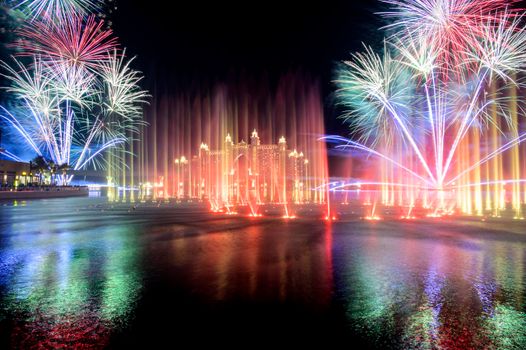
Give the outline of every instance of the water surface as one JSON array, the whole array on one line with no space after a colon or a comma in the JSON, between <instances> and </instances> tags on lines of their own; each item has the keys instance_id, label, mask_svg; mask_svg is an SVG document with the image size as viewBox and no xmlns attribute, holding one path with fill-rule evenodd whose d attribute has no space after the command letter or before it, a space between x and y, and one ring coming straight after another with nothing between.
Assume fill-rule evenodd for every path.
<instances>
[{"instance_id":1,"label":"water surface","mask_svg":"<svg viewBox=\"0 0 526 350\"><path fill-rule=\"evenodd\" d=\"M275 345L278 338L297 345L320 341L327 345L344 342L374 348L465 348L526 349L526 313L525 282L526 224L519 222L483 222L472 220L450 222L414 221L368 222L352 219L331 224L303 219L286 222L276 218L256 219L217 216L205 212L197 205L174 208L170 205L109 205L102 199L78 198L6 203L0 207L0 348L124 347L193 344L216 344Z\"/></svg>"}]
</instances>

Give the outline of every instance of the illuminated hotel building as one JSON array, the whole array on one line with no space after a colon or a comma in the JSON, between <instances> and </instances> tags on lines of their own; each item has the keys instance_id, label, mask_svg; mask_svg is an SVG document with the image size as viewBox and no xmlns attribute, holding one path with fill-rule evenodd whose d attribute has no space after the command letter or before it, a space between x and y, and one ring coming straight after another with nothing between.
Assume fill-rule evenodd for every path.
<instances>
[{"instance_id":1,"label":"illuminated hotel building","mask_svg":"<svg viewBox=\"0 0 526 350\"><path fill-rule=\"evenodd\" d=\"M277 144L261 144L257 131L253 130L249 144L244 141L235 144L229 133L225 139L221 150L211 150L207 144L202 143L199 149L199 153L190 160L183 156L175 160L176 170L174 182L174 197L181 199L186 198L196 198L211 201L219 206L227 204L234 205L276 203L305 203L311 201L311 192L309 176L309 162L301 151L288 149L286 138L281 137Z\"/></svg>"}]
</instances>

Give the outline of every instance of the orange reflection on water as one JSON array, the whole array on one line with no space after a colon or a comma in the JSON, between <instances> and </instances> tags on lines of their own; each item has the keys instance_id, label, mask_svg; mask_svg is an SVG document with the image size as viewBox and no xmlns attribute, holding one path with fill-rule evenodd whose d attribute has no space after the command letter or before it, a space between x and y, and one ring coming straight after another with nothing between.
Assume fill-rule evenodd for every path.
<instances>
[{"instance_id":1,"label":"orange reflection on water","mask_svg":"<svg viewBox=\"0 0 526 350\"><path fill-rule=\"evenodd\" d=\"M256 300L260 302L276 300L301 302L313 308L329 305L331 301L332 281L332 231L329 223L323 232L321 225L319 240L314 247L307 246L301 231L313 228L306 223L297 221L283 222L279 218L254 221L241 219L226 223L228 219L219 219L223 230L215 232L203 229L197 234L185 237L185 243L173 243L174 254L172 258L179 271L186 271L178 277L178 283L183 283L185 288L193 291L194 295L204 300L231 301ZM292 229L289 225L298 226ZM291 230L297 233L291 235Z\"/></svg>"}]
</instances>

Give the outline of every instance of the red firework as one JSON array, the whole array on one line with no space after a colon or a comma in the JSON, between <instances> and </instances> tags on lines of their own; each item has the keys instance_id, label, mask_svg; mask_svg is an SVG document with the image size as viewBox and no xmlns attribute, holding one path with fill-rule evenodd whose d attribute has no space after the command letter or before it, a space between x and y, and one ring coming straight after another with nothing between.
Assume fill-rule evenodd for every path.
<instances>
[{"instance_id":1,"label":"red firework","mask_svg":"<svg viewBox=\"0 0 526 350\"><path fill-rule=\"evenodd\" d=\"M94 16L90 16L85 19L73 14L70 18L66 18L55 21L45 21L33 22L19 30L19 34L24 38L17 45L21 49L20 56L41 56L44 60L47 59L54 61L65 62L74 65L80 65L93 68L103 61L107 60L110 52L118 47L117 38L113 37L111 29L103 29L104 21L96 21Z\"/></svg>"}]
</instances>

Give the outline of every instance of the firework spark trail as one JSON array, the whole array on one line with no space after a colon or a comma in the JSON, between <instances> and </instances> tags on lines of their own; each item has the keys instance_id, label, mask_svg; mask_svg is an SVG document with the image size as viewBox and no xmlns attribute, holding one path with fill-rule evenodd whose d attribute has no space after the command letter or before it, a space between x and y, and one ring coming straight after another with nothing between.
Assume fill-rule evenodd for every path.
<instances>
[{"instance_id":1,"label":"firework spark trail","mask_svg":"<svg viewBox=\"0 0 526 350\"><path fill-rule=\"evenodd\" d=\"M406 171L417 178L431 185L432 183L431 181L423 177L414 171L406 167L400 163L386 155L375 150L371 148L359 143L339 136L326 136L320 139L321 140L329 142L343 142L345 145L339 145L335 147L342 149L351 148L361 150L381 158L385 160Z\"/></svg>"},{"instance_id":2,"label":"firework spark trail","mask_svg":"<svg viewBox=\"0 0 526 350\"><path fill-rule=\"evenodd\" d=\"M438 185L441 187L444 180L447 174L452 161L455 154L461 141L465 135L470 124L470 121L473 120L472 116L473 110L481 92L483 87L483 83L485 79L487 73L485 72L478 82L475 92L471 98L469 105L468 110L465 115L462 119L459 130L456 134L453 144L449 150L445 165L443 167L443 171L440 175L438 173L439 181Z\"/></svg>"},{"instance_id":3,"label":"firework spark trail","mask_svg":"<svg viewBox=\"0 0 526 350\"><path fill-rule=\"evenodd\" d=\"M31 21L33 21L43 17L54 18L64 18L73 14L82 15L92 12L100 8L104 1L102 0L20 0L15 2L14 8L18 8L27 13Z\"/></svg>"},{"instance_id":4,"label":"firework spark trail","mask_svg":"<svg viewBox=\"0 0 526 350\"><path fill-rule=\"evenodd\" d=\"M355 187L361 188L363 186L384 186L384 185L403 188L410 188L421 189L424 187L417 185L413 185L405 183L387 182L378 182L358 181L354 181L356 182L340 183L338 182L329 184L325 184L318 187L313 190L319 191L323 189L328 187L330 191L338 191L344 189L344 188Z\"/></svg>"},{"instance_id":5,"label":"firework spark trail","mask_svg":"<svg viewBox=\"0 0 526 350\"><path fill-rule=\"evenodd\" d=\"M2 106L0 106L4 113L0 114L0 117L8 122L24 139L27 144L32 147L32 148L38 155L42 155L40 149L35 142L33 138L15 116Z\"/></svg>"},{"instance_id":6,"label":"firework spark trail","mask_svg":"<svg viewBox=\"0 0 526 350\"><path fill-rule=\"evenodd\" d=\"M107 142L101 146L94 152L90 155L90 157L85 160L81 163L79 162L75 165L74 170L77 170L82 169L88 165L94 158L98 156L105 151L113 147L124 144L128 141L126 138L117 138Z\"/></svg>"},{"instance_id":7,"label":"firework spark trail","mask_svg":"<svg viewBox=\"0 0 526 350\"><path fill-rule=\"evenodd\" d=\"M459 173L446 184L450 185L464 175L475 169L479 167L483 164L500 155L515 146L521 143L526 140L526 132L517 137L511 140L505 144L484 157L476 163Z\"/></svg>"},{"instance_id":8,"label":"firework spark trail","mask_svg":"<svg viewBox=\"0 0 526 350\"><path fill-rule=\"evenodd\" d=\"M0 154L2 154L15 161L19 162L23 162L23 160L17 156L6 150L4 150L0 149Z\"/></svg>"}]
</instances>

